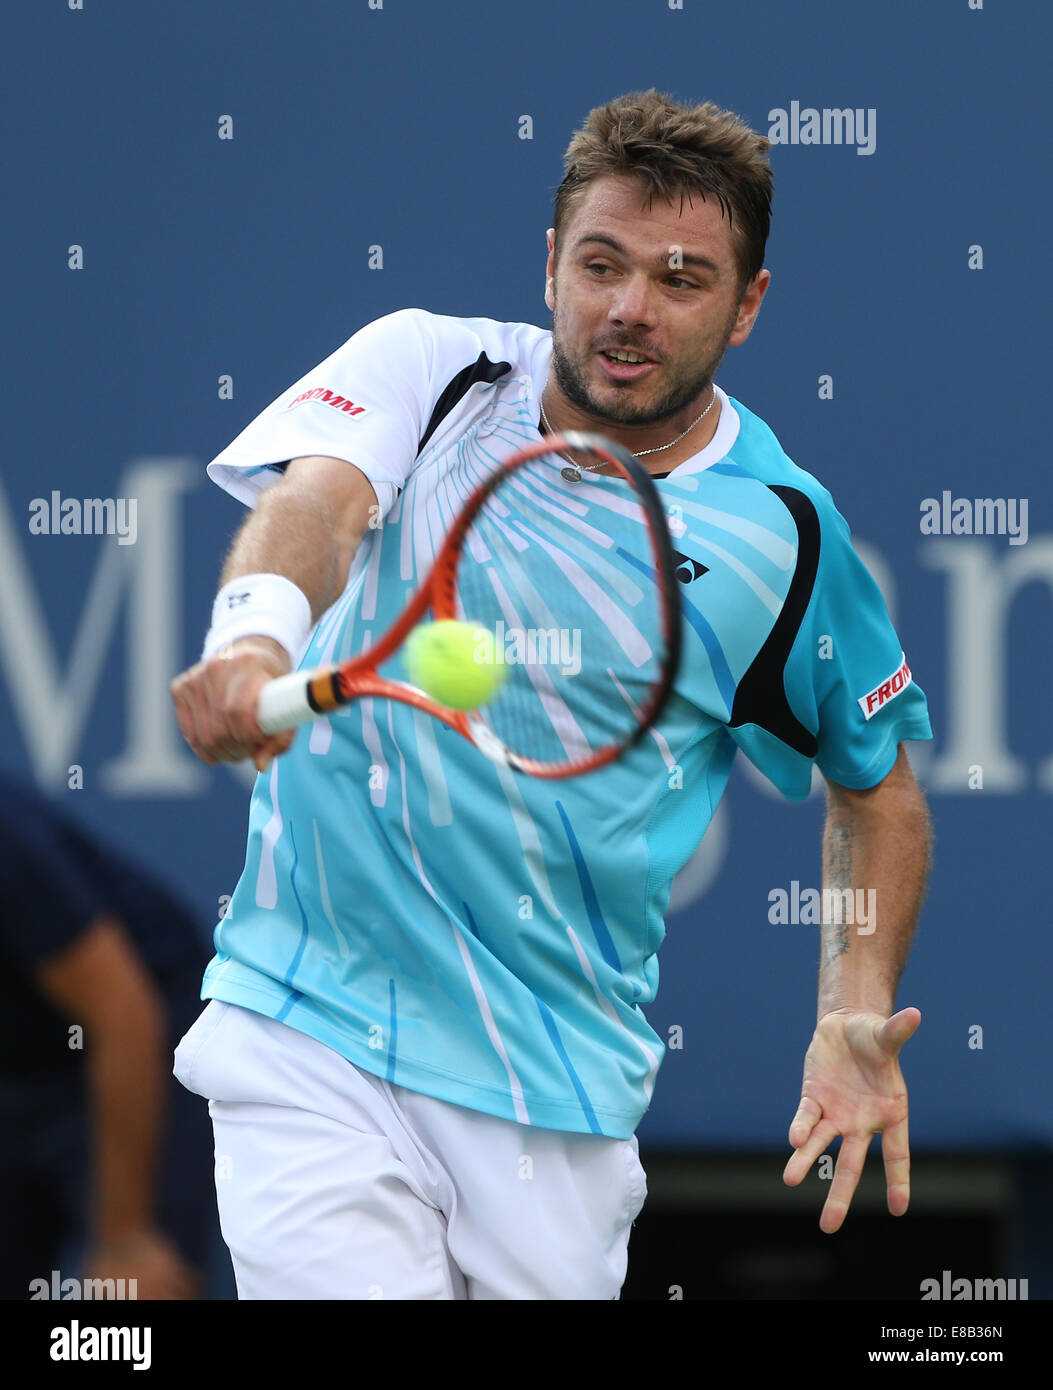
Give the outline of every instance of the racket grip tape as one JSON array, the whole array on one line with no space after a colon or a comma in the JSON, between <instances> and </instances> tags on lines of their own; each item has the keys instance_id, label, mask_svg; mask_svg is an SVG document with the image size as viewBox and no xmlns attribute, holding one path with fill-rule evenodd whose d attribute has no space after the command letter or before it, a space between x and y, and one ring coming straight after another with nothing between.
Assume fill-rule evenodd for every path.
<instances>
[{"instance_id":1,"label":"racket grip tape","mask_svg":"<svg viewBox=\"0 0 1053 1390\"><path fill-rule=\"evenodd\" d=\"M319 711L309 702L308 693L312 672L297 671L273 679L262 687L258 700L256 718L262 732L271 735L293 728L317 716Z\"/></svg>"}]
</instances>

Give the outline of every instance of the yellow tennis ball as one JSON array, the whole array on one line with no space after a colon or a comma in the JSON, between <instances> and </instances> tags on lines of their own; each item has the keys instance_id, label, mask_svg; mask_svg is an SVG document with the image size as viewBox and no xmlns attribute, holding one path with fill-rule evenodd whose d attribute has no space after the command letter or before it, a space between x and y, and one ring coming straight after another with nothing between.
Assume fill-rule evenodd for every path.
<instances>
[{"instance_id":1,"label":"yellow tennis ball","mask_svg":"<svg viewBox=\"0 0 1053 1390\"><path fill-rule=\"evenodd\" d=\"M438 620L416 628L409 637L405 650L405 662L410 681L438 703L456 710L473 709L491 699L504 680L506 673L505 665L499 661L494 635L487 629L473 623L454 620Z\"/></svg>"}]
</instances>

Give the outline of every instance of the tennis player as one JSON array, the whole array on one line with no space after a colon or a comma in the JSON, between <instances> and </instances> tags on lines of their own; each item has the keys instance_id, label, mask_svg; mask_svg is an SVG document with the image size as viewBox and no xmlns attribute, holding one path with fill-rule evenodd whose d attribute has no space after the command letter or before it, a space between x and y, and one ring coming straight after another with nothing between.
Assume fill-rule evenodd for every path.
<instances>
[{"instance_id":1,"label":"tennis player","mask_svg":"<svg viewBox=\"0 0 1053 1390\"><path fill-rule=\"evenodd\" d=\"M923 894L929 854L928 814L901 743L931 737L927 708L881 598L827 489L788 459L768 425L714 382L724 352L748 338L771 280L763 266L772 187L767 140L715 105L681 106L651 89L594 109L570 143L548 240L545 294L553 329L406 308L370 322L269 406L208 466L209 477L252 508L229 552L202 657L171 686L182 733L204 762L255 760L246 859L201 989L208 1006L176 1050L176 1076L208 1101L216 1138L218 1207L242 1299L616 1299L624 1280L630 1230L647 1194L634 1131L648 1106L665 1047L648 1022L671 882L704 835L739 749L791 800L807 796L816 766L827 781L823 887L875 889L880 923L866 936L834 919L823 925L818 1010L783 1180L796 1185L838 1135L842 1145L819 1224L830 1233L843 1224L873 1134L881 1132L890 1212L903 1214L909 1197L907 1098L897 1054L921 1021L917 1008L895 1009L895 995ZM433 719L391 700L362 699L296 733L264 738L254 718L259 690L273 677L363 653L418 588L461 500L502 459L543 433L595 429L628 447L658 480L681 553L686 646L675 697L655 730L612 766L558 783L503 770ZM520 516L615 589L625 574L592 528L573 529L575 498L620 486L568 466L562 488L543 503L527 491ZM558 624L562 596L538 595Z\"/></svg>"}]
</instances>

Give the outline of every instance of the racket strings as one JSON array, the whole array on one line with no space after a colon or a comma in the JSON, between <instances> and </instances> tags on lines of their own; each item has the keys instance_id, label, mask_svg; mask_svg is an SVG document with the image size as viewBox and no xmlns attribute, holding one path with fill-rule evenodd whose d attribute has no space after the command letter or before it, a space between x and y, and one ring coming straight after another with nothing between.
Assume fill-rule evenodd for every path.
<instances>
[{"instance_id":1,"label":"racket strings","mask_svg":"<svg viewBox=\"0 0 1053 1390\"><path fill-rule=\"evenodd\" d=\"M631 742L662 678L668 658L664 621L665 589L660 579L644 508L630 484L616 477L567 479L564 458L548 453L505 474L473 522L461 548L456 580L457 615L486 629L493 636L493 654L501 679L491 699L477 710L480 718L507 749L536 761L560 764L587 760L603 750Z\"/></svg>"}]
</instances>

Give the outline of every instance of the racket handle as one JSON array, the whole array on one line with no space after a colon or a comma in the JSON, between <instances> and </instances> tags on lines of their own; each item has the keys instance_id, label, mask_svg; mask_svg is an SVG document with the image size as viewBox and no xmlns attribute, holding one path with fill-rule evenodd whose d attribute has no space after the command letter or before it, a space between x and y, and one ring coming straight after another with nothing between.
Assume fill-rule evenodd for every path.
<instances>
[{"instance_id":1,"label":"racket handle","mask_svg":"<svg viewBox=\"0 0 1053 1390\"><path fill-rule=\"evenodd\" d=\"M256 718L260 728L266 734L271 735L293 728L315 717L318 713L309 703L307 697L308 683L313 672L296 671L273 679L262 687L258 700Z\"/></svg>"}]
</instances>

